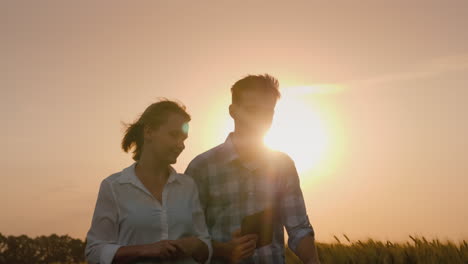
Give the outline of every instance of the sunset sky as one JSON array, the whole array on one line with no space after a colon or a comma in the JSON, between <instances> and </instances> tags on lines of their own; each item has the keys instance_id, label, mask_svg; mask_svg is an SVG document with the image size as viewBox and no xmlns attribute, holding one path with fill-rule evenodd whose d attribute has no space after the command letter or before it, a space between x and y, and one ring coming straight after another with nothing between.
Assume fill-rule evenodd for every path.
<instances>
[{"instance_id":1,"label":"sunset sky","mask_svg":"<svg viewBox=\"0 0 468 264\"><path fill-rule=\"evenodd\" d=\"M192 118L187 146L174 167L181 173L196 155L224 141L233 124L228 114L231 84L246 75L268 73L279 79L283 96L278 105L274 124L266 141L272 147L288 153L296 162L310 219L320 241L332 241L333 235L347 234L351 239L376 238L402 241L414 234L453 240L468 239L468 32L468 1L134 1L0 1L0 105L2 150L0 157L2 190L0 194L0 233L8 235L26 234L32 236L56 233L84 239L90 224L100 182L106 177L130 165L134 160L119 148L125 123L134 121L148 105L161 97L179 100L187 106Z\"/></svg>"}]
</instances>

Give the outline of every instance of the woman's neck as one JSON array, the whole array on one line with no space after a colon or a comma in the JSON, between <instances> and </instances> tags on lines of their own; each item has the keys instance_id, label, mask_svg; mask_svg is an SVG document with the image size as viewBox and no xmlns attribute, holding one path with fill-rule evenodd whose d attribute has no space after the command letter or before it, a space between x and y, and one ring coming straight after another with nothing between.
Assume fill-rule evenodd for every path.
<instances>
[{"instance_id":1,"label":"woman's neck","mask_svg":"<svg viewBox=\"0 0 468 264\"><path fill-rule=\"evenodd\" d=\"M137 162L135 170L139 178L144 180L152 182L157 181L159 182L164 181L164 182L168 179L169 175L169 164L161 163L156 161L154 157L148 153L143 152L140 158Z\"/></svg>"}]
</instances>

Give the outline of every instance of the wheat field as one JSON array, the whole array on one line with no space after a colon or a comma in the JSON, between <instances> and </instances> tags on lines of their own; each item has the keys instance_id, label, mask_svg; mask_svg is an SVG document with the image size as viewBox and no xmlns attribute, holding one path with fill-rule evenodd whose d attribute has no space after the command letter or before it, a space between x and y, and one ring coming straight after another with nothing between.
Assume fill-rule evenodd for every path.
<instances>
[{"instance_id":1,"label":"wheat field","mask_svg":"<svg viewBox=\"0 0 468 264\"><path fill-rule=\"evenodd\" d=\"M417 237L409 236L408 241L403 243L396 243L388 241L379 241L371 239L364 241L349 239L347 235L341 235L341 239L335 236L335 243L317 243L318 254L322 264L400 264L420 264L468 264L468 243L464 240L460 242L442 241L437 239L429 240L424 237ZM67 235L61 236L54 234L47 236L41 236L33 238L24 235L18 236L5 236L0 233L0 264L30 264L34 263L43 264L65 264L84 263L84 255L85 241L71 238ZM297 264L302 263L290 249L285 249L286 264Z\"/></svg>"},{"instance_id":2,"label":"wheat field","mask_svg":"<svg viewBox=\"0 0 468 264\"><path fill-rule=\"evenodd\" d=\"M468 264L468 243L464 241L456 243L450 241L442 242L436 239L430 241L423 237L416 237L410 236L408 242L404 243L393 243L389 241L384 242L371 239L364 241L351 241L345 234L341 240L335 236L336 243L317 243L318 253L322 264L330 263L337 264L410 264L416 263L427 264ZM291 264L297 264L302 263L294 254L290 249L286 249L286 263Z\"/></svg>"}]
</instances>

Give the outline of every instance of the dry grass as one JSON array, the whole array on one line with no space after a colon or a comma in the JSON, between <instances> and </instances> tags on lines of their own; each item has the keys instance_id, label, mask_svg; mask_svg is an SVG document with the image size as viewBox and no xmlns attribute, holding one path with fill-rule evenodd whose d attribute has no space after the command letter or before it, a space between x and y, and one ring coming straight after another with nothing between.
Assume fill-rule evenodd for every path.
<instances>
[{"instance_id":1,"label":"dry grass","mask_svg":"<svg viewBox=\"0 0 468 264\"><path fill-rule=\"evenodd\" d=\"M329 263L346 264L371 264L387 264L408 263L441 264L445 263L450 264L468 264L468 244L465 240L459 243L455 243L448 241L442 242L437 239L430 241L423 237L422 238L410 236L411 241L404 243L393 243L389 241L383 242L370 239L366 241L351 241L345 234L342 242L339 238L335 236L336 243L327 244L325 243L317 243L319 258L323 264ZM289 264L302 263L294 254L291 250L286 249L286 262Z\"/></svg>"}]
</instances>

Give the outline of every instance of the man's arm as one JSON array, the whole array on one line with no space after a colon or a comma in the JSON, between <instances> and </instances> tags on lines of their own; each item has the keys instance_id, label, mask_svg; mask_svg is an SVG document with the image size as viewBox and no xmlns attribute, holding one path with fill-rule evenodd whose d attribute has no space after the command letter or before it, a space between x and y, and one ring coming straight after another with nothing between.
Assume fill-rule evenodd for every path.
<instances>
[{"instance_id":1,"label":"man's arm","mask_svg":"<svg viewBox=\"0 0 468 264\"><path fill-rule=\"evenodd\" d=\"M300 241L297 248L297 254L300 259L306 264L318 264L320 263L318 255L314 237L310 234L305 236L300 240Z\"/></svg>"},{"instance_id":2,"label":"man's arm","mask_svg":"<svg viewBox=\"0 0 468 264\"><path fill-rule=\"evenodd\" d=\"M308 218L301 188L298 174L293 161L288 156L282 168L283 176L282 193L280 202L281 220L287 231L289 236L288 243L290 249L306 264L320 264L315 243L315 234Z\"/></svg>"}]
</instances>

